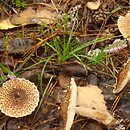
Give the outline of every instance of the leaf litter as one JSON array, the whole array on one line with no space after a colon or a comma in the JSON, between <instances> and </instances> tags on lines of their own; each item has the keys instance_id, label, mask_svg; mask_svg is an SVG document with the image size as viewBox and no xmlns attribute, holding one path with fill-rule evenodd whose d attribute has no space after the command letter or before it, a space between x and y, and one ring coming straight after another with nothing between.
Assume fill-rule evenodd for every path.
<instances>
[{"instance_id":1,"label":"leaf litter","mask_svg":"<svg viewBox=\"0 0 130 130\"><path fill-rule=\"evenodd\" d=\"M16 38L5 40L7 39L4 38L0 39L0 52L2 52L7 51L9 54L14 53L20 53L21 51L21 53L26 51L30 49L33 45L33 40L28 38Z\"/></svg>"},{"instance_id":2,"label":"leaf litter","mask_svg":"<svg viewBox=\"0 0 130 130\"><path fill-rule=\"evenodd\" d=\"M23 11L19 14L19 16L15 14L15 15L10 18L5 19L0 21L0 29L5 30L21 26L23 26L31 24L50 24L55 23L57 16L56 11L54 12L55 11L51 8L45 7L40 8L36 10L35 10L31 7L29 7Z\"/></svg>"},{"instance_id":3,"label":"leaf litter","mask_svg":"<svg viewBox=\"0 0 130 130\"><path fill-rule=\"evenodd\" d=\"M127 62L130 51L129 46L129 42L125 42L128 37L124 35L120 29L119 24L117 29L110 29L120 21L120 12L127 15L122 18L121 22L123 23L127 16L129 17L128 8L124 7L129 5L127 1L115 1L117 2L102 0L97 0L96 2L88 1L86 5L85 1L75 0L69 1L56 0L54 1L35 4L31 4L23 10L19 11L19 16L10 14L0 20L0 29L3 34L8 33L9 35L9 39L1 38L0 43L1 62L0 67L2 71L0 75L6 75L2 78L9 79L5 76L12 71L18 77L26 78L35 83L38 87L40 94L41 101L35 112L29 116L23 118L15 119L8 117L1 113L1 117L2 121L0 125L2 129L33 129L39 130L44 129L50 130L63 128L62 120L59 114L59 107L65 95L77 95L77 99L65 101L62 109L64 109L68 102L72 102L70 106L67 106L69 111L71 109L72 105L76 101L75 113L68 111L70 116L72 114L74 118L71 122L71 124L67 123L69 125L68 129L76 130L85 129L91 130L95 129L104 130L119 130L129 129L129 93L126 92L125 96L116 96L121 98L119 103L114 106L114 111L110 111L115 101L116 95L113 94L113 88L116 84L116 79L118 82L124 71L119 72L122 68L123 64ZM77 57L71 57L64 63L60 63L56 61L57 56L53 55L55 48L50 51L47 45L54 47L51 41L55 39L55 36L61 37L61 39L69 38L67 37L70 35L77 38L80 44L85 44L80 41L87 42L102 36L107 37L108 39L88 46L81 52L76 53ZM99 51L105 51L106 47L112 53L106 54L103 53L106 59L102 59L99 55L94 55L92 60L85 59L79 57L84 53L87 58L89 51L93 52L94 50L99 49ZM70 20L72 23L62 24L58 23L57 18L61 18L62 14L66 18L65 21ZM67 88L73 84L77 89L77 93L72 94ZM42 39L44 39L36 50L34 47L36 42ZM60 30L54 37L48 38L49 35L53 35L53 31L56 29ZM118 36L123 43L114 45L112 41L117 41ZM31 49L33 54L27 56L28 50ZM68 29L75 24L76 26L73 31ZM51 44L43 44L47 36L46 42L51 42ZM109 39L109 36L115 36L114 40ZM124 41L126 46L120 50L119 48L124 45ZM68 12L68 19L64 14ZM63 47L63 41L61 41L61 48L59 50ZM25 59L22 59L21 55L25 55ZM121 93L125 91L119 88ZM80 8L75 8L75 6L79 6L80 4ZM122 88L129 86L129 83ZM122 5L122 8L118 8L118 6ZM71 54L75 55L72 50ZM4 11L8 11L6 7ZM60 23L62 21L64 19L60 19ZM64 30L66 26L68 30ZM18 30L20 34L16 34ZM0 80L2 85L3 80ZM88 62L91 60L93 63ZM118 72L120 77L117 76ZM76 17L78 13L79 17ZM95 59L100 61L94 61ZM114 50L118 49L118 51ZM25 38L30 37L32 38Z\"/></svg>"}]
</instances>

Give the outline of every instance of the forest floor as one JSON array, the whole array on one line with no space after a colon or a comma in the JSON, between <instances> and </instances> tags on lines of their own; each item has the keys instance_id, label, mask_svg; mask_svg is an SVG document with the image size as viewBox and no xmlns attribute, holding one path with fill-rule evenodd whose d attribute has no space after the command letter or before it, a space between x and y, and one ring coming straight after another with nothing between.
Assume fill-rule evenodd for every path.
<instances>
[{"instance_id":1,"label":"forest floor","mask_svg":"<svg viewBox=\"0 0 130 130\"><path fill-rule=\"evenodd\" d=\"M108 109L115 119L122 120L120 123L112 125L105 124L101 121L88 117L80 116L76 114L72 125L71 130L130 130L130 96L129 89L123 91L119 94L113 94L113 87L116 81L118 75L129 58L130 52L130 46L129 39L124 38L119 29L117 22L120 16L124 16L128 13L130 6L130 2L127 0L71 0L20 0L18 1L8 0L4 2L0 2L0 75L0 82L1 86L8 79L8 75L15 75L16 77L28 79L37 86L40 94L40 101L38 106L32 114L21 118L12 118L0 113L0 130L59 130L63 128L63 121L59 114L59 110L60 104L71 77L75 79L77 86L83 87L92 84L98 86L98 88L102 90L102 94L106 103ZM129 83L125 86L129 87Z\"/></svg>"}]
</instances>

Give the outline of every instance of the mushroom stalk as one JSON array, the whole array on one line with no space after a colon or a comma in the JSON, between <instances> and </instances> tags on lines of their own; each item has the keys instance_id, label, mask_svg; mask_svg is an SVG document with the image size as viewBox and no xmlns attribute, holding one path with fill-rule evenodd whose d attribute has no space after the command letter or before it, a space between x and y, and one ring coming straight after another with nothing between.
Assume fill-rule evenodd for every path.
<instances>
[{"instance_id":1,"label":"mushroom stalk","mask_svg":"<svg viewBox=\"0 0 130 130\"><path fill-rule=\"evenodd\" d=\"M64 126L63 130L70 130L71 126L72 126L75 114L76 107L77 101L77 86L74 80L74 78L71 78L70 86L68 86L68 89L62 101L61 100L60 110L60 114L63 120Z\"/></svg>"}]
</instances>

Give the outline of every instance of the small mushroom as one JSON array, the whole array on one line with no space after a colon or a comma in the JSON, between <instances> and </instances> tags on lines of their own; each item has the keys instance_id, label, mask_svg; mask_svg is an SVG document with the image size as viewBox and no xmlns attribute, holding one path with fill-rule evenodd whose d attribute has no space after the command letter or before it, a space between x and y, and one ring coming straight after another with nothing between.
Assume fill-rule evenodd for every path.
<instances>
[{"instance_id":1,"label":"small mushroom","mask_svg":"<svg viewBox=\"0 0 130 130\"><path fill-rule=\"evenodd\" d=\"M101 3L100 0L98 0L94 2L87 2L87 7L91 10L96 10L100 7Z\"/></svg>"},{"instance_id":2,"label":"small mushroom","mask_svg":"<svg viewBox=\"0 0 130 130\"><path fill-rule=\"evenodd\" d=\"M123 69L122 70L119 74L116 80L116 84L115 82L113 93L117 93L121 92L127 83L130 79L130 59L129 59L126 64L125 64Z\"/></svg>"},{"instance_id":3,"label":"small mushroom","mask_svg":"<svg viewBox=\"0 0 130 130\"><path fill-rule=\"evenodd\" d=\"M120 31L124 38L127 38L128 41L130 41L130 12L129 12L124 16L120 16L118 19L117 23L119 31Z\"/></svg>"},{"instance_id":4,"label":"small mushroom","mask_svg":"<svg viewBox=\"0 0 130 130\"><path fill-rule=\"evenodd\" d=\"M62 117L64 125L63 128L63 130L70 130L71 126L72 126L75 114L76 105L77 101L77 88L76 84L74 80L74 78L71 78L70 86L68 86L68 89L64 97L63 98L62 102L61 100L60 109L60 116Z\"/></svg>"},{"instance_id":5,"label":"small mushroom","mask_svg":"<svg viewBox=\"0 0 130 130\"><path fill-rule=\"evenodd\" d=\"M0 89L0 108L1 112L8 116L18 118L18 117L22 117L28 115L32 113L38 105L39 99L39 92L34 84L35 83L30 82L30 81L23 78L13 78L15 79L11 79L5 82Z\"/></svg>"}]
</instances>

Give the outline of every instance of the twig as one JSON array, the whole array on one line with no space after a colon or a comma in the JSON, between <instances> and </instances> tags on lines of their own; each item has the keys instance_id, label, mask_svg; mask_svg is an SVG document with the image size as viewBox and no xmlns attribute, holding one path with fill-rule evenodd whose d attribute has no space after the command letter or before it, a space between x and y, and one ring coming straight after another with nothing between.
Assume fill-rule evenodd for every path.
<instances>
[{"instance_id":1,"label":"twig","mask_svg":"<svg viewBox=\"0 0 130 130\"><path fill-rule=\"evenodd\" d=\"M0 0L0 1L8 7L16 14L19 16L18 12L10 5L3 0Z\"/></svg>"},{"instance_id":2,"label":"twig","mask_svg":"<svg viewBox=\"0 0 130 130\"><path fill-rule=\"evenodd\" d=\"M55 33L48 37L44 39L38 43L36 45L32 46L32 48L25 52L21 59L19 62L23 60L22 59L23 59L27 56L34 52L35 51L45 42L57 35L59 31L56 31Z\"/></svg>"}]
</instances>

